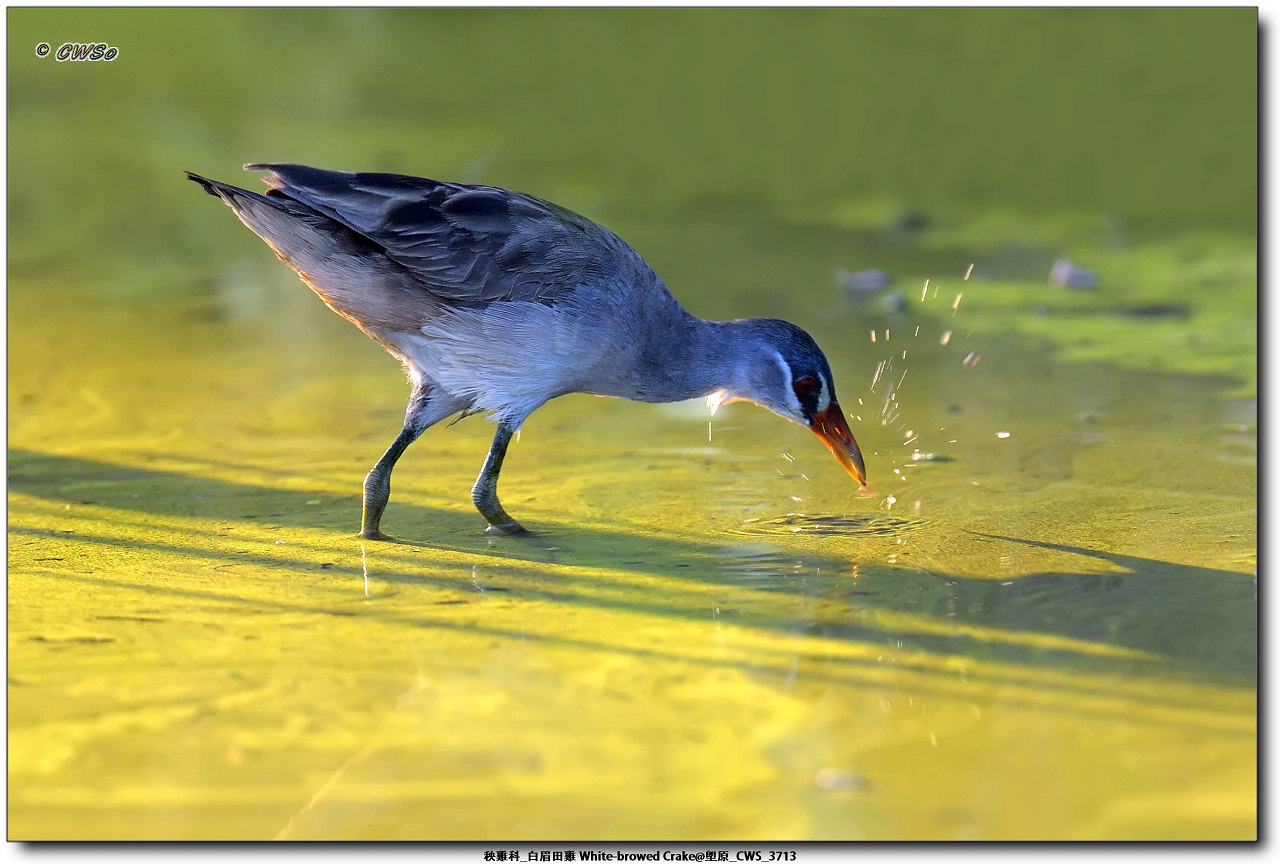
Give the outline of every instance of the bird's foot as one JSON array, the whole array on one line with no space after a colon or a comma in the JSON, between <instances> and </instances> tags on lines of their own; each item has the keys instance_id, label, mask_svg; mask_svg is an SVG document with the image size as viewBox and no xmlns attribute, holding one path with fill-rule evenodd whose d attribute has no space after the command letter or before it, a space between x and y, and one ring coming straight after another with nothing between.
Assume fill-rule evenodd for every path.
<instances>
[{"instance_id":1,"label":"bird's foot","mask_svg":"<svg viewBox=\"0 0 1280 864\"><path fill-rule=\"evenodd\" d=\"M534 532L528 530L513 520L509 522L501 524L491 524L486 529L486 533L494 535L507 536L533 536Z\"/></svg>"},{"instance_id":2,"label":"bird's foot","mask_svg":"<svg viewBox=\"0 0 1280 864\"><path fill-rule=\"evenodd\" d=\"M363 530L357 535L357 539L379 541L396 542L396 538L390 536L383 533L379 530L375 528L373 529Z\"/></svg>"}]
</instances>

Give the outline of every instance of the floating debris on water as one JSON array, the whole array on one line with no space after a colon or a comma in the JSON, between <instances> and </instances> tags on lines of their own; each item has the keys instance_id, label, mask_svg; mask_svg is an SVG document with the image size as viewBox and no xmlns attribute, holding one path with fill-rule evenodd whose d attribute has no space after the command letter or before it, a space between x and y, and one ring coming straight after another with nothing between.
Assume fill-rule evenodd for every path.
<instances>
[{"instance_id":1,"label":"floating debris on water","mask_svg":"<svg viewBox=\"0 0 1280 864\"><path fill-rule=\"evenodd\" d=\"M962 361L963 365L971 367L976 366L981 356L974 352L970 352Z\"/></svg>"},{"instance_id":2,"label":"floating debris on water","mask_svg":"<svg viewBox=\"0 0 1280 864\"><path fill-rule=\"evenodd\" d=\"M1011 433L1007 431L998 431L995 436L1000 439L1005 439L1010 437Z\"/></svg>"},{"instance_id":3,"label":"floating debris on water","mask_svg":"<svg viewBox=\"0 0 1280 864\"><path fill-rule=\"evenodd\" d=\"M1150 304L1144 305L1123 307L1115 310L1116 314L1126 317L1137 318L1171 318L1186 319L1192 316L1191 310L1186 304Z\"/></svg>"},{"instance_id":4,"label":"floating debris on water","mask_svg":"<svg viewBox=\"0 0 1280 864\"><path fill-rule=\"evenodd\" d=\"M964 277L964 281L968 281L973 273L975 265L971 263L968 268Z\"/></svg>"},{"instance_id":5,"label":"floating debris on water","mask_svg":"<svg viewBox=\"0 0 1280 864\"><path fill-rule=\"evenodd\" d=\"M888 224L888 230L893 233L916 234L928 228L930 224L929 218L923 213L908 210L900 214Z\"/></svg>"},{"instance_id":6,"label":"floating debris on water","mask_svg":"<svg viewBox=\"0 0 1280 864\"><path fill-rule=\"evenodd\" d=\"M907 307L907 302L904 296L898 292L891 292L884 297L882 301L882 305L885 311L889 313L895 313L903 311Z\"/></svg>"},{"instance_id":7,"label":"floating debris on water","mask_svg":"<svg viewBox=\"0 0 1280 864\"><path fill-rule=\"evenodd\" d=\"M1075 266L1068 258L1062 257L1055 261L1050 273L1050 282L1057 286L1076 289L1092 289L1098 287L1099 281L1097 273L1091 270Z\"/></svg>"},{"instance_id":8,"label":"floating debris on water","mask_svg":"<svg viewBox=\"0 0 1280 864\"><path fill-rule=\"evenodd\" d=\"M953 331L949 330L945 330L942 334L940 338L940 345L946 346L950 340Z\"/></svg>"},{"instance_id":9,"label":"floating debris on water","mask_svg":"<svg viewBox=\"0 0 1280 864\"><path fill-rule=\"evenodd\" d=\"M873 293L889 288L894 284L893 278L885 271L877 269L851 272L842 272L841 283L845 292L852 295L857 295Z\"/></svg>"},{"instance_id":10,"label":"floating debris on water","mask_svg":"<svg viewBox=\"0 0 1280 864\"><path fill-rule=\"evenodd\" d=\"M871 786L865 778L851 772L840 771L824 768L817 771L814 778L815 785L822 789L843 789L866 790Z\"/></svg>"}]
</instances>

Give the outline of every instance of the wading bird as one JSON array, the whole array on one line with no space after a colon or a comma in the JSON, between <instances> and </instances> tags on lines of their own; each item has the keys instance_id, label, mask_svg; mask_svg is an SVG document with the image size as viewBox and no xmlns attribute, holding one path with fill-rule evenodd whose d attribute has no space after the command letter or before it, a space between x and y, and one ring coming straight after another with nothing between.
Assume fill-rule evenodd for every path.
<instances>
[{"instance_id":1,"label":"wading bird","mask_svg":"<svg viewBox=\"0 0 1280 864\"><path fill-rule=\"evenodd\" d=\"M863 458L837 401L829 363L812 338L792 323L775 319L706 321L686 312L640 255L611 231L555 204L501 188L451 183L393 174L332 171L291 164L247 164L246 170L269 170L265 196L188 172L187 176L227 204L331 308L373 338L405 366L412 388L403 429L364 480L361 538L378 539L394 464L426 428L454 414L488 413L498 428L472 493L473 502L496 534L525 531L498 503L497 480L511 438L534 410L557 395L585 393L658 403L705 397L712 409L727 401L748 400L813 430L860 485L866 486Z\"/></svg>"}]
</instances>

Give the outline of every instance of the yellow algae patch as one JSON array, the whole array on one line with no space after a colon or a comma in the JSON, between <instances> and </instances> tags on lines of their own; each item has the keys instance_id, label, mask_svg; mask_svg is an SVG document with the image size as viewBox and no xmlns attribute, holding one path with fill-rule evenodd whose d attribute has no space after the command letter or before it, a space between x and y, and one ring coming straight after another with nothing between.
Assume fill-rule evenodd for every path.
<instances>
[{"instance_id":1,"label":"yellow algae patch","mask_svg":"<svg viewBox=\"0 0 1280 864\"><path fill-rule=\"evenodd\" d=\"M1020 113L964 101L991 63L956 64L947 49L965 15L832 13L738 13L732 41L714 14L669 29L674 56L713 56L701 81L665 66L679 142L646 120L655 82L635 66L659 10L602 18L561 11L475 16L436 10L271 12L305 18L309 43L284 46L247 11L22 10L9 14L11 161L45 170L11 173L8 290L8 815L11 839L857 840L1254 838L1257 830L1257 277L1252 139L1255 18L1247 9L1177 14L1091 11L1089 55L1119 57L1066 76L1006 75ZM318 164L508 184L588 213L637 245L692 312L723 319L762 314L797 321L824 347L876 493L865 497L806 429L745 404L720 406L709 442L706 404L657 406L575 395L553 400L528 419L503 468L503 504L538 536L490 539L468 496L493 432L481 417L429 430L399 462L383 526L399 543L358 542L361 480L401 427L408 390L395 361L324 306L225 211L180 175L184 167L234 181L249 129L285 150L366 155ZM947 120L1012 133L974 138L984 148L1065 117L1061 104L1089 104L1116 132L1100 150L1088 124L1070 123L994 173L928 112L903 121L929 131L885 137L926 186L889 196L883 159L849 160L860 122L932 74L960 97L935 100ZM87 21L122 40L109 75L58 75L29 46ZM461 64L480 35L496 50L422 119L353 117L367 90L403 103ZM941 49L914 52L915 75L882 76L891 86L839 94L848 111L812 111L856 65L886 69L881 24ZM980 27L1006 70L1048 68L1034 15L994 13ZM1161 126L1216 130L1197 184L1165 182L1187 153L1146 133ZM749 166L723 142L758 107L775 131L807 128L777 117L820 118L831 134L754 136ZM571 86L610 112L548 115L530 94L559 92L577 67L601 72ZM849 296L832 274L873 267L892 278L900 296ZM1092 292L1050 283L1059 257L1097 276ZM109 130L123 117L147 135L68 135L67 117ZM1181 95L1135 115L1130 97L1155 81ZM717 117L727 80L756 107ZM528 45L551 46L574 63L526 63ZM1116 213L1085 212L1098 187L1111 190ZM629 122L631 153L603 165ZM280 98L310 108L280 123ZM1205 71L1167 45L1195 45ZM351 63L325 65L337 41Z\"/></svg>"}]
</instances>

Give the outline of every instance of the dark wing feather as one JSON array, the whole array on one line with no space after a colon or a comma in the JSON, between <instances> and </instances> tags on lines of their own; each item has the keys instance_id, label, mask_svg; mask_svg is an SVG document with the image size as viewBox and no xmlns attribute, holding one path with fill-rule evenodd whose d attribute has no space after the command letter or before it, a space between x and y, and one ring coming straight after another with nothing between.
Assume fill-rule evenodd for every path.
<instances>
[{"instance_id":1,"label":"dark wing feather","mask_svg":"<svg viewBox=\"0 0 1280 864\"><path fill-rule=\"evenodd\" d=\"M646 277L657 280L639 254L612 232L573 212L533 197L494 187L464 185L393 174L330 171L290 164L248 164L245 169L272 171L265 181L272 187L268 195L283 195L301 202L380 245L388 257L407 269L434 295L460 305L480 305L499 300L535 301L551 305L584 284L626 284Z\"/></svg>"}]
</instances>

